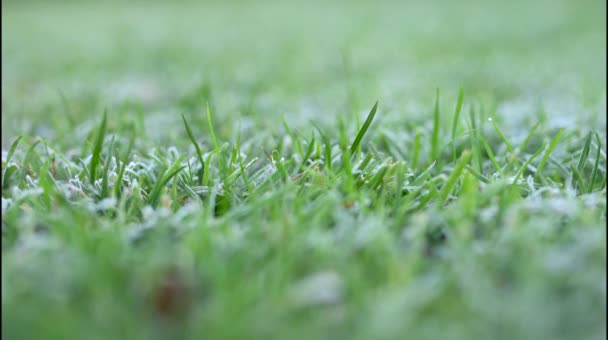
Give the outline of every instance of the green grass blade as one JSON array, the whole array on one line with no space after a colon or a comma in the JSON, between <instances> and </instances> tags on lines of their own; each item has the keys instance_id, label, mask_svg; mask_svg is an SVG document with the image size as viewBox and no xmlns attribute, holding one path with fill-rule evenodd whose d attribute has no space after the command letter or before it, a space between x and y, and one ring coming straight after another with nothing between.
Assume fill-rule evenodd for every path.
<instances>
[{"instance_id":1,"label":"green grass blade","mask_svg":"<svg viewBox=\"0 0 608 340\"><path fill-rule=\"evenodd\" d=\"M570 165L570 169L576 182L576 183L580 189L580 192L587 192L588 189L587 188L584 181L583 177L577 168L576 166Z\"/></svg>"},{"instance_id":2,"label":"green grass blade","mask_svg":"<svg viewBox=\"0 0 608 340\"><path fill-rule=\"evenodd\" d=\"M565 131L565 128L562 128L556 135L551 142L548 148L543 156L536 172L535 177L541 176L540 175L551 153L557 145L558 143Z\"/></svg>"},{"instance_id":3,"label":"green grass blade","mask_svg":"<svg viewBox=\"0 0 608 340\"><path fill-rule=\"evenodd\" d=\"M203 184L203 174L205 166L205 162L204 162L201 150L194 136L184 115L182 113L182 117L186 131L188 137L193 145L194 145L197 157L201 165L201 171L199 174L199 184Z\"/></svg>"},{"instance_id":4,"label":"green grass blade","mask_svg":"<svg viewBox=\"0 0 608 340\"><path fill-rule=\"evenodd\" d=\"M239 165L241 176L243 179L247 191L250 195L253 191L253 189L250 183L248 176L246 172L246 168L243 163L243 161L241 157L239 157Z\"/></svg>"},{"instance_id":5,"label":"green grass blade","mask_svg":"<svg viewBox=\"0 0 608 340\"><path fill-rule=\"evenodd\" d=\"M382 182L387 174L388 169L389 170L388 166L383 166L374 176L370 181L369 187L373 190L377 190L382 184Z\"/></svg>"},{"instance_id":6,"label":"green grass blade","mask_svg":"<svg viewBox=\"0 0 608 340\"><path fill-rule=\"evenodd\" d=\"M589 132L586 139L585 143L578 162L577 167L578 172L582 172L587 162L590 150L590 147L593 135L593 132Z\"/></svg>"},{"instance_id":7,"label":"green grass blade","mask_svg":"<svg viewBox=\"0 0 608 340\"><path fill-rule=\"evenodd\" d=\"M515 149L514 149L512 145L505 136L494 120L492 120L492 125L494 129L507 148L512 157L512 160L517 164L515 165L520 166L520 164L519 160L515 157L516 155ZM510 162L510 158L506 157L508 162Z\"/></svg>"},{"instance_id":8,"label":"green grass blade","mask_svg":"<svg viewBox=\"0 0 608 340\"><path fill-rule=\"evenodd\" d=\"M315 143L315 138L314 133L313 135L310 142L309 141L308 147L304 156L302 159L302 162L298 168L298 171L297 169L296 174L302 171L302 170L306 165L306 164L312 153L314 149Z\"/></svg>"},{"instance_id":9,"label":"green grass blade","mask_svg":"<svg viewBox=\"0 0 608 340\"><path fill-rule=\"evenodd\" d=\"M476 160L477 166L477 171L482 174L483 170L483 162L478 128L476 111L472 105L469 112L470 124L471 128L470 135L471 146L474 160Z\"/></svg>"},{"instance_id":10,"label":"green grass blade","mask_svg":"<svg viewBox=\"0 0 608 340\"><path fill-rule=\"evenodd\" d=\"M502 169L497 161L491 148L484 138L480 138L480 140L485 149L486 153L497 171L500 175L502 178L504 175Z\"/></svg>"},{"instance_id":11,"label":"green grass blade","mask_svg":"<svg viewBox=\"0 0 608 340\"><path fill-rule=\"evenodd\" d=\"M284 114L281 115L282 123L287 133L290 137L292 141L292 145L294 149L294 151L301 155L303 154L303 149L300 141L292 131L289 127Z\"/></svg>"},{"instance_id":12,"label":"green grass blade","mask_svg":"<svg viewBox=\"0 0 608 340\"><path fill-rule=\"evenodd\" d=\"M215 149L219 149L219 144L215 133L213 124L212 120L212 116L209 104L207 101L206 107L206 111L207 115L208 125L210 132L213 144L214 144Z\"/></svg>"},{"instance_id":13,"label":"green grass blade","mask_svg":"<svg viewBox=\"0 0 608 340\"><path fill-rule=\"evenodd\" d=\"M349 152L352 156L358 148L361 141L363 137L367 131L373 120L377 110L378 102L377 100L376 102L371 110L368 115L351 146Z\"/></svg>"},{"instance_id":14,"label":"green grass blade","mask_svg":"<svg viewBox=\"0 0 608 340\"><path fill-rule=\"evenodd\" d=\"M495 131L506 146L509 152L513 154L515 153L515 151L512 145L507 139L494 120L492 120L492 125Z\"/></svg>"},{"instance_id":15,"label":"green grass blade","mask_svg":"<svg viewBox=\"0 0 608 340\"><path fill-rule=\"evenodd\" d=\"M531 129L526 137L522 143L519 147L519 153L520 153L524 152L528 145L531 139L536 131L539 127L541 123L542 122L537 122Z\"/></svg>"},{"instance_id":16,"label":"green grass blade","mask_svg":"<svg viewBox=\"0 0 608 340\"><path fill-rule=\"evenodd\" d=\"M453 158L454 164L456 161L456 143L455 145L456 133L457 129L460 118L461 111L464 97L464 91L462 87L460 87L457 101L453 118L452 125L451 137L453 149Z\"/></svg>"},{"instance_id":17,"label":"green grass blade","mask_svg":"<svg viewBox=\"0 0 608 340\"><path fill-rule=\"evenodd\" d=\"M22 139L22 136L18 136L20 137L17 137L13 143L12 143L6 158L4 167L2 170L2 180L4 183L4 179L6 171L8 167L8 165L18 145Z\"/></svg>"},{"instance_id":18,"label":"green grass blade","mask_svg":"<svg viewBox=\"0 0 608 340\"><path fill-rule=\"evenodd\" d=\"M131 135L129 140L129 144L127 148L127 151L121 161L121 167L120 167L115 186L115 194L117 198L120 198L122 193L122 183L125 171L128 164L129 159L132 149L134 145L135 137L135 130L131 128Z\"/></svg>"},{"instance_id":19,"label":"green grass blade","mask_svg":"<svg viewBox=\"0 0 608 340\"><path fill-rule=\"evenodd\" d=\"M547 144L543 142L543 143L539 149L523 164L517 172L514 178L513 183L513 184L517 184L517 183L519 179L522 175L525 170L529 165L532 161L540 155L544 149L546 145Z\"/></svg>"},{"instance_id":20,"label":"green grass blade","mask_svg":"<svg viewBox=\"0 0 608 340\"><path fill-rule=\"evenodd\" d=\"M206 107L208 123L210 132L215 149L217 153L217 159L218 167L220 175L223 180L227 171L225 171L226 167L225 160L222 154L219 143L218 139L217 139L213 124L211 111L208 101Z\"/></svg>"},{"instance_id":21,"label":"green grass blade","mask_svg":"<svg viewBox=\"0 0 608 340\"><path fill-rule=\"evenodd\" d=\"M101 183L102 190L99 199L108 197L109 191L108 185L108 180L109 166L113 155L115 138L113 136L110 144L108 157L106 158L106 162L104 163L104 167L102 170L102 185Z\"/></svg>"},{"instance_id":22,"label":"green grass blade","mask_svg":"<svg viewBox=\"0 0 608 340\"><path fill-rule=\"evenodd\" d=\"M439 103L439 91L437 88L436 93L435 104L434 108L433 129L431 139L431 151L430 160L437 160L438 156L439 148L440 118Z\"/></svg>"},{"instance_id":23,"label":"green grass blade","mask_svg":"<svg viewBox=\"0 0 608 340\"><path fill-rule=\"evenodd\" d=\"M589 187L588 188L590 193L592 191L595 183L599 166L599 163L601 155L601 140L598 133L594 131L594 133L596 140L597 146L597 150L596 157L593 169L592 176Z\"/></svg>"},{"instance_id":24,"label":"green grass blade","mask_svg":"<svg viewBox=\"0 0 608 340\"><path fill-rule=\"evenodd\" d=\"M482 174L469 165L468 164L466 168L469 173L479 180L486 184L490 182L490 180Z\"/></svg>"},{"instance_id":25,"label":"green grass blade","mask_svg":"<svg viewBox=\"0 0 608 340\"><path fill-rule=\"evenodd\" d=\"M100 126L98 132L93 149L92 158L90 162L89 169L90 172L89 177L90 183L94 183L96 179L96 171L98 166L100 162L100 158L103 145L104 138L106 133L107 115L107 111L104 111L102 121Z\"/></svg>"},{"instance_id":26,"label":"green grass blade","mask_svg":"<svg viewBox=\"0 0 608 340\"><path fill-rule=\"evenodd\" d=\"M10 161L15 151L23 137L22 136L18 136L13 143L12 143L6 158L6 163L7 165Z\"/></svg>"},{"instance_id":27,"label":"green grass blade","mask_svg":"<svg viewBox=\"0 0 608 340\"><path fill-rule=\"evenodd\" d=\"M418 165L419 158L421 147L421 140L422 136L421 135L421 131L417 132L414 138L414 142L412 154L412 162L411 160L412 166L411 164L412 169L416 169Z\"/></svg>"},{"instance_id":28,"label":"green grass blade","mask_svg":"<svg viewBox=\"0 0 608 340\"><path fill-rule=\"evenodd\" d=\"M151 205L155 207L158 203L162 189L167 183L183 169L186 167L181 165L181 163L183 156L180 156L180 157L170 168L163 172L163 174L156 182L146 201L146 203Z\"/></svg>"},{"instance_id":29,"label":"green grass blade","mask_svg":"<svg viewBox=\"0 0 608 340\"><path fill-rule=\"evenodd\" d=\"M454 187L457 181L462 174L466 166L470 163L472 156L471 150L465 150L462 154L459 161L456 164L452 172L448 178L446 182L439 193L439 203L445 204L450 193Z\"/></svg>"}]
</instances>

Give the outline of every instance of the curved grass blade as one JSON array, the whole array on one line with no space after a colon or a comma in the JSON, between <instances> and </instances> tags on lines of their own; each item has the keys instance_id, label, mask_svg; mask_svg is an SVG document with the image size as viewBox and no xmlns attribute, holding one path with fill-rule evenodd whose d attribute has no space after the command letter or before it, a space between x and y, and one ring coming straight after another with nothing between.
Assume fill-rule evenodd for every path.
<instances>
[{"instance_id":1,"label":"curved grass blade","mask_svg":"<svg viewBox=\"0 0 608 340\"><path fill-rule=\"evenodd\" d=\"M377 100L376 102L371 110L362 126L357 135L350 148L350 152L349 152L352 157L359 146L360 143L363 137L369 128L370 125L373 120L377 110L378 102Z\"/></svg>"},{"instance_id":2,"label":"curved grass blade","mask_svg":"<svg viewBox=\"0 0 608 340\"><path fill-rule=\"evenodd\" d=\"M155 207L158 203L160 196L161 191L164 186L176 175L182 170L185 166L180 165L183 158L183 156L179 156L181 157L168 169L164 173L157 181L149 195L147 199L146 198L146 203L151 205Z\"/></svg>"},{"instance_id":3,"label":"curved grass blade","mask_svg":"<svg viewBox=\"0 0 608 340\"><path fill-rule=\"evenodd\" d=\"M2 169L2 180L4 180L4 178L6 171L8 165L18 145L22 138L22 136L18 136L12 144L10 148L6 158L5 163L4 169Z\"/></svg>"}]
</instances>

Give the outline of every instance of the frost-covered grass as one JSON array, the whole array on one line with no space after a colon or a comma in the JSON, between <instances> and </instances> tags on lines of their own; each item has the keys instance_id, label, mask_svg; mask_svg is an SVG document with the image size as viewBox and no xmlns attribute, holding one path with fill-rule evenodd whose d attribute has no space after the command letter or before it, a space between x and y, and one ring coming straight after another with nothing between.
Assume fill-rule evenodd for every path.
<instances>
[{"instance_id":1,"label":"frost-covered grass","mask_svg":"<svg viewBox=\"0 0 608 340\"><path fill-rule=\"evenodd\" d=\"M11 339L601 339L606 336L606 65L605 3L600 1L416 2L301 4L282 2L183 3L163 4L10 2L2 7L2 336Z\"/></svg>"}]
</instances>

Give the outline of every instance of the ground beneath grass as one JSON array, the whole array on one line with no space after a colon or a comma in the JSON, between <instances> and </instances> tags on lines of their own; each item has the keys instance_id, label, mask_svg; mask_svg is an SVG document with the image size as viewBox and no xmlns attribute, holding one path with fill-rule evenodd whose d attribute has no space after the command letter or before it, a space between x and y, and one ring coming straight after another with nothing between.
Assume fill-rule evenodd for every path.
<instances>
[{"instance_id":1,"label":"ground beneath grass","mask_svg":"<svg viewBox=\"0 0 608 340\"><path fill-rule=\"evenodd\" d=\"M598 1L515 1L498 3L468 0L455 3L273 2L78 2L2 2L2 337L10 339L588 339L606 337L606 3Z\"/></svg>"}]
</instances>

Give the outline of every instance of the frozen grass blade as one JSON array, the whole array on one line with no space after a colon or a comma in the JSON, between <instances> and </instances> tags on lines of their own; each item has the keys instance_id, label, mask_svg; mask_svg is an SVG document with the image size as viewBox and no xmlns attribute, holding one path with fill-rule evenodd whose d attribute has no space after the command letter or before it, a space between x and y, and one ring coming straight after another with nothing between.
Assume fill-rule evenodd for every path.
<instances>
[{"instance_id":1,"label":"frozen grass blade","mask_svg":"<svg viewBox=\"0 0 608 340\"><path fill-rule=\"evenodd\" d=\"M102 190L99 196L100 199L108 197L109 192L108 183L109 166L113 156L115 138L113 136L110 144L108 156L104 165L102 176L102 182L101 184Z\"/></svg>"},{"instance_id":2,"label":"frozen grass blade","mask_svg":"<svg viewBox=\"0 0 608 340\"><path fill-rule=\"evenodd\" d=\"M129 139L129 144L126 152L124 156L121 161L121 164L117 178L115 186L115 194L117 198L120 198L122 194L122 184L126 167L127 167L129 159L135 140L135 133L134 129L131 129L131 135Z\"/></svg>"},{"instance_id":3,"label":"frozen grass blade","mask_svg":"<svg viewBox=\"0 0 608 340\"><path fill-rule=\"evenodd\" d=\"M377 111L378 101L376 101L376 102L371 110L368 115L366 119L358 133L349 150L350 156L354 155L358 148L363 137L367 131L371 124Z\"/></svg>"}]
</instances>

